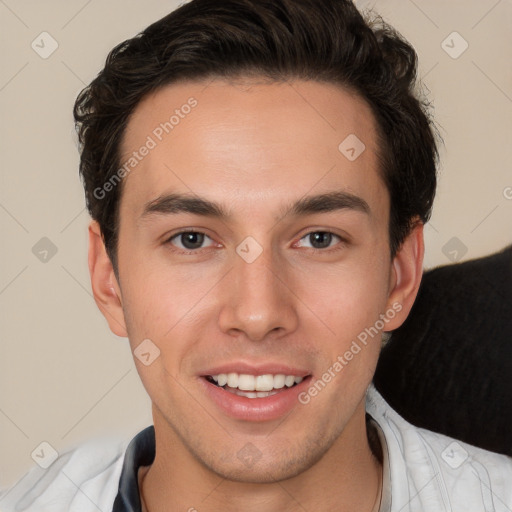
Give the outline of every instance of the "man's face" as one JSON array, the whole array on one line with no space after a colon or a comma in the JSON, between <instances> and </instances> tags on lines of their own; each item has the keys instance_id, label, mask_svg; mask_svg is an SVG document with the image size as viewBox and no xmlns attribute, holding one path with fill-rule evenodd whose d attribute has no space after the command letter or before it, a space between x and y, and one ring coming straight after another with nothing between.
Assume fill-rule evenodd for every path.
<instances>
[{"instance_id":1,"label":"man's face","mask_svg":"<svg viewBox=\"0 0 512 512\"><path fill-rule=\"evenodd\" d=\"M388 251L389 194L378 172L376 128L370 109L362 100L333 85L310 82L283 84L234 84L218 81L208 84L185 83L166 87L143 101L130 119L122 149L122 163L151 138L155 144L125 179L121 200L118 255L120 298L132 351L146 339L146 360L161 352L148 366L135 359L141 379L152 400L157 439L174 440L174 450L186 452L221 476L248 481L269 481L297 474L312 466L334 446L349 445L364 431L364 396L373 374L380 348L381 315L394 307L392 290L397 277ZM233 372L228 383L247 389L243 392L221 388L214 382ZM179 120L167 134L157 128L179 109ZM288 387L280 375L297 377L298 384ZM249 391L256 381L267 391ZM317 380L323 380L316 393L310 390ZM197 200L215 203L219 211ZM315 202L311 197L332 194ZM321 377L330 369L331 379Z\"/></svg>"}]
</instances>

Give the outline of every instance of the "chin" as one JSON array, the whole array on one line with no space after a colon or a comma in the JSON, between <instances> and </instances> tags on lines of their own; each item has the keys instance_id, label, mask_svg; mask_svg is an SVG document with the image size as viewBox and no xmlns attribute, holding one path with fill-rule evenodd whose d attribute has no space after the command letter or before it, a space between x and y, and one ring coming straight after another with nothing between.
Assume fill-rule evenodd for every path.
<instances>
[{"instance_id":1,"label":"chin","mask_svg":"<svg viewBox=\"0 0 512 512\"><path fill-rule=\"evenodd\" d=\"M326 442L322 445L318 445L318 439L299 440L287 449L276 450L274 446L268 446L267 451L259 450L253 443L248 442L239 450L223 460L218 454L200 458L201 462L211 471L224 479L234 482L250 484L270 484L286 480L295 477L308 470L321 460L324 455L329 449L332 443Z\"/></svg>"}]
</instances>

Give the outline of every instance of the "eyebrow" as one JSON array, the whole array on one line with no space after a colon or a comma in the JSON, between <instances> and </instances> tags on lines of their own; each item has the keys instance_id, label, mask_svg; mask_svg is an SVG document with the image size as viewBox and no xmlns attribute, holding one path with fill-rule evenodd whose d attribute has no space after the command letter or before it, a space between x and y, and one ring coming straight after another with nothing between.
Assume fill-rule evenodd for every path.
<instances>
[{"instance_id":1,"label":"eyebrow","mask_svg":"<svg viewBox=\"0 0 512 512\"><path fill-rule=\"evenodd\" d=\"M157 198L145 204L141 219L157 215L171 215L185 213L227 220L231 217L231 213L220 204L200 197L188 194L169 194ZM283 214L279 218L291 216L301 216L318 213L332 212L342 210L354 210L369 215L371 210L367 202L359 196L343 191L335 191L301 198L284 210Z\"/></svg>"}]
</instances>

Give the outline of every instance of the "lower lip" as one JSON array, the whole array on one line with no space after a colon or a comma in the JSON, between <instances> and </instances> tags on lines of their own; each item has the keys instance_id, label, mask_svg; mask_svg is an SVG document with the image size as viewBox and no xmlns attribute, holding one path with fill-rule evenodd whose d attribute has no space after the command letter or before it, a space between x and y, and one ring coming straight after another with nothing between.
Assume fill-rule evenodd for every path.
<instances>
[{"instance_id":1,"label":"lower lip","mask_svg":"<svg viewBox=\"0 0 512 512\"><path fill-rule=\"evenodd\" d=\"M200 380L206 393L224 413L233 418L247 421L258 422L275 420L281 418L292 410L295 406L299 405L298 396L308 385L311 377L307 376L301 383L270 396L259 398L249 398L231 393L201 377Z\"/></svg>"}]
</instances>

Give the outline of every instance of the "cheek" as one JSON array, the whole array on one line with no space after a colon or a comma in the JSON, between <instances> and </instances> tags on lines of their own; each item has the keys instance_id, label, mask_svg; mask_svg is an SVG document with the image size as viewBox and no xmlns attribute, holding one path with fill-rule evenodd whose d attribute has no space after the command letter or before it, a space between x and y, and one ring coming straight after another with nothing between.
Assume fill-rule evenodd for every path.
<instances>
[{"instance_id":1,"label":"cheek","mask_svg":"<svg viewBox=\"0 0 512 512\"><path fill-rule=\"evenodd\" d=\"M124 301L123 307L130 345L138 373L147 392L157 406L166 409L166 401L172 396L174 401L179 394L180 386L176 384L182 366L196 339L190 336L190 332L194 330L191 326L193 306L198 300L196 296L197 292L189 291L190 287L183 287L182 283L164 276L159 272L145 271L141 268L139 272L132 272L126 281L123 290ZM146 353L150 354L148 363L143 360ZM171 394L168 390L175 390Z\"/></svg>"},{"instance_id":2,"label":"cheek","mask_svg":"<svg viewBox=\"0 0 512 512\"><path fill-rule=\"evenodd\" d=\"M132 350L144 339L151 339L161 349L161 356L170 361L178 361L181 353L185 354L195 340L206 319L217 318L213 310L215 293L212 287L218 279L219 273L210 272L206 275L195 268L190 267L186 269L155 265L147 262L146 266L140 263L133 271L127 273L123 283L123 308Z\"/></svg>"},{"instance_id":3,"label":"cheek","mask_svg":"<svg viewBox=\"0 0 512 512\"><path fill-rule=\"evenodd\" d=\"M384 261L360 258L357 264L348 264L337 267L328 272L314 272L302 276L299 295L305 304L320 316L325 323L333 331L336 338L345 340L349 337L353 337L366 328L371 327L384 311L387 301L387 292L389 276L389 268Z\"/></svg>"}]
</instances>

